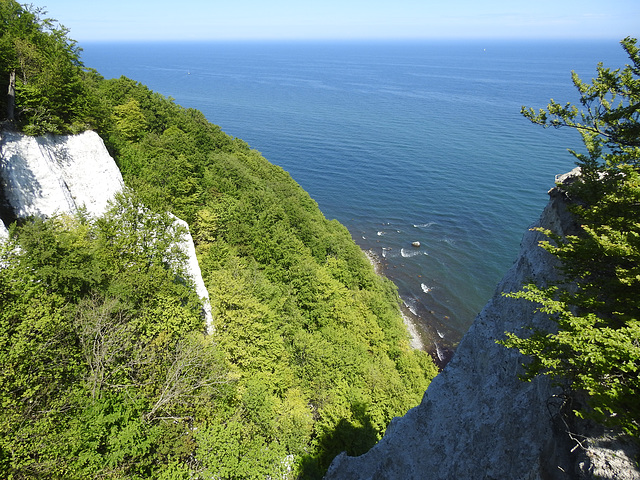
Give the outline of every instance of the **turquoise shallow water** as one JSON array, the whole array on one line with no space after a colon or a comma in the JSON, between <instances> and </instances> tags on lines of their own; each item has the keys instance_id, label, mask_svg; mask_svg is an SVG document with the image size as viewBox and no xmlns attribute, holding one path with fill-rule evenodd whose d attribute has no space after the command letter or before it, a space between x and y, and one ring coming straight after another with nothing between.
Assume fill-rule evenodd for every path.
<instances>
[{"instance_id":1,"label":"turquoise shallow water","mask_svg":"<svg viewBox=\"0 0 640 480\"><path fill-rule=\"evenodd\" d=\"M542 130L519 115L521 105L543 107L551 97L559 101L577 101L569 73L575 69L585 80L594 77L599 60L612 67L622 66L626 59L617 42L563 43L432 42L428 43L302 43L84 44L83 62L108 78L126 75L188 107L197 108L230 135L242 138L272 162L285 168L315 199L326 216L346 224L356 242L381 258L387 275L395 282L407 308L424 327L429 345L437 345L440 351L454 348L517 255L521 233L539 217L555 175L573 169L573 159L565 150L580 147L579 136L568 130Z\"/></svg>"}]
</instances>

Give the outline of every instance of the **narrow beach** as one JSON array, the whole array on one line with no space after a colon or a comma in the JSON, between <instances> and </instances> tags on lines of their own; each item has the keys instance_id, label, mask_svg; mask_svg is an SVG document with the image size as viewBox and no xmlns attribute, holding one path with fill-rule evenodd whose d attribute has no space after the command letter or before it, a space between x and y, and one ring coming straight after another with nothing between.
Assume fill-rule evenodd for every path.
<instances>
[{"instance_id":1,"label":"narrow beach","mask_svg":"<svg viewBox=\"0 0 640 480\"><path fill-rule=\"evenodd\" d=\"M410 345L412 348L421 350L428 351L425 346L420 333L420 326L409 317L403 310L403 305L402 303L399 309L410 336ZM377 255L370 250L363 250L363 251L374 268L374 270L377 275L384 276L383 270L383 266Z\"/></svg>"}]
</instances>

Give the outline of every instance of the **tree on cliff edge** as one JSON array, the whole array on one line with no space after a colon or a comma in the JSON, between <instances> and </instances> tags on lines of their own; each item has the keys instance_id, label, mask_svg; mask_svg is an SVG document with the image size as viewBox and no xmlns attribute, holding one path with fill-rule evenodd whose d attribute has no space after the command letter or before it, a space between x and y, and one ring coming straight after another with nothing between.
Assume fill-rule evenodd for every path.
<instances>
[{"instance_id":1,"label":"tree on cliff edge","mask_svg":"<svg viewBox=\"0 0 640 480\"><path fill-rule=\"evenodd\" d=\"M581 133L586 153L571 151L581 169L581 179L565 189L571 203L570 208L582 229L578 235L562 237L541 229L549 238L540 245L562 261L563 282L548 288L528 284L523 291L509 296L527 299L540 304L540 311L547 313L558 323L558 333L550 333L537 330L527 333L507 333L506 346L517 348L532 359L526 366L526 380L542 373L569 382L572 390L586 393L588 403L576 412L580 416L588 416L604 424L618 426L638 440L640 429L640 281L640 54L636 39L626 38L621 43L632 62L623 68L614 70L598 65L598 76L589 84L582 82L574 71L572 78L581 95L582 111L570 104L562 105L552 100L545 111L523 108L522 113L533 122L545 126L576 128Z\"/></svg>"},{"instance_id":2,"label":"tree on cliff edge","mask_svg":"<svg viewBox=\"0 0 640 480\"><path fill-rule=\"evenodd\" d=\"M82 67L76 42L68 38L66 29L50 19L42 18L45 11L31 6L23 6L12 0L1 0L0 5L0 89L7 94L2 96L2 110L6 119L17 122L19 127L28 134L38 134L47 132L58 133L85 129L81 126L86 106L86 94L82 80Z\"/></svg>"}]
</instances>

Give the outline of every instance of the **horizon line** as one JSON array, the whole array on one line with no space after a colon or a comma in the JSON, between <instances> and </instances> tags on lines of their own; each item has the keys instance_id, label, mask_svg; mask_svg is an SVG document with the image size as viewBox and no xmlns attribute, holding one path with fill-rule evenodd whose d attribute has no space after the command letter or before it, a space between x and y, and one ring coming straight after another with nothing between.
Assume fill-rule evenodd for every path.
<instances>
[{"instance_id":1,"label":"horizon line","mask_svg":"<svg viewBox=\"0 0 640 480\"><path fill-rule=\"evenodd\" d=\"M482 36L476 37L325 37L311 38L303 37L299 38L293 37L238 38L200 38L190 39L184 38L164 39L142 38L115 39L90 39L82 40L74 39L80 46L84 43L107 43L111 44L116 43L220 43L354 43L413 43L438 42L442 43L485 42L597 42L613 41L618 42L627 37L633 37L633 35L624 35L620 37L609 36L595 37L577 37L572 36L558 37L486 37Z\"/></svg>"}]
</instances>

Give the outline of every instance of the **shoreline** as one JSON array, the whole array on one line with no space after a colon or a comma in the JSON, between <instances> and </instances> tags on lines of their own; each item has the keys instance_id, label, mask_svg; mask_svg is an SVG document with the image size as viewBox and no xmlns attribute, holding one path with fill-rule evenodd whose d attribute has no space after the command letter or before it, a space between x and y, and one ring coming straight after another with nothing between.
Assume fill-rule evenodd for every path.
<instances>
[{"instance_id":1,"label":"shoreline","mask_svg":"<svg viewBox=\"0 0 640 480\"><path fill-rule=\"evenodd\" d=\"M414 349L429 352L427 348L420 332L420 326L407 315L403 309L404 307L401 302L399 306L399 311L409 334L409 345ZM362 250L373 267L376 274L386 278L383 271L383 265L378 256L370 250Z\"/></svg>"},{"instance_id":2,"label":"shoreline","mask_svg":"<svg viewBox=\"0 0 640 480\"><path fill-rule=\"evenodd\" d=\"M413 312L409 308L404 301L400 297L399 312L407 329L409 336L409 344L412 349L420 350L425 352L430 355L439 371L443 370L453 356L455 349L444 345L435 338L427 326L422 323L420 318ZM383 277L388 278L384 272L385 266L377 254L370 249L361 249L373 267L376 274Z\"/></svg>"}]
</instances>

